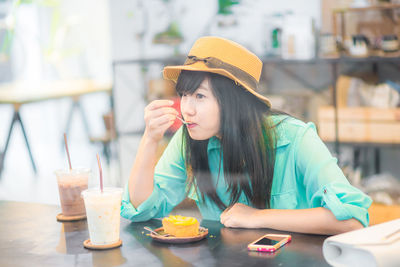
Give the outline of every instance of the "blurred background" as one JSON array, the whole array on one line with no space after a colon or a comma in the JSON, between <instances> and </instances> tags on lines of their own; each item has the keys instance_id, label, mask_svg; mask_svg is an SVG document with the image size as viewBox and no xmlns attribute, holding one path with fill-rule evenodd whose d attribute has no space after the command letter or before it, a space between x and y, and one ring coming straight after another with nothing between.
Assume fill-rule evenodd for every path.
<instances>
[{"instance_id":1,"label":"blurred background","mask_svg":"<svg viewBox=\"0 0 400 267\"><path fill-rule=\"evenodd\" d=\"M162 80L162 68L167 65L182 64L191 46L198 37L209 35L221 36L238 42L259 56L264 63L259 92L270 97L273 107L289 113L298 118L315 123L321 137L335 156L350 182L372 196L377 203L394 206L400 205L400 90L399 27L400 1L356 0L311 0L307 1L283 0L276 2L256 0L118 0L114 1L100 0L56 0L6 1L2 0L0 7L0 199L59 204L58 193L54 170L68 168L63 136L66 132L73 166L91 168L93 173L88 186L96 186L98 179L96 153L100 154L107 186L122 186L126 184L140 138L144 130L143 109L150 100L161 98L173 99L179 109L179 100L175 95L173 85ZM161 154L170 137L180 125L176 123L168 132L159 152Z\"/></svg>"}]
</instances>

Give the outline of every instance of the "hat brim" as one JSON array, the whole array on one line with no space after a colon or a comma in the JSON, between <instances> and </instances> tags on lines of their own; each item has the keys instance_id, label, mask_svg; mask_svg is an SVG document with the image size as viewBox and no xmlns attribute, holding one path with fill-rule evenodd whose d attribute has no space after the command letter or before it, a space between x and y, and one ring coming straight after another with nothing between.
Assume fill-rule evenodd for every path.
<instances>
[{"instance_id":1,"label":"hat brim","mask_svg":"<svg viewBox=\"0 0 400 267\"><path fill-rule=\"evenodd\" d=\"M271 103L269 99L255 91L247 85L243 83L239 80L233 75L224 69L216 68L210 68L204 64L205 63L201 61L199 61L189 65L171 66L166 66L163 71L163 77L166 79L171 80L176 83L181 71L183 70L194 71L201 71L215 73L229 78L239 84L252 94L259 98L262 101L267 104L268 107L271 107Z\"/></svg>"}]
</instances>

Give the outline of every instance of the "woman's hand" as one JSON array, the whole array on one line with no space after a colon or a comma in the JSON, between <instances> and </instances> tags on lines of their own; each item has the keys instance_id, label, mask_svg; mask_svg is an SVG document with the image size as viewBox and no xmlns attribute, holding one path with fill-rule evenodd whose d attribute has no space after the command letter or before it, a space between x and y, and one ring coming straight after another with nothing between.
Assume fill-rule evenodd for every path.
<instances>
[{"instance_id":1,"label":"woman's hand","mask_svg":"<svg viewBox=\"0 0 400 267\"><path fill-rule=\"evenodd\" d=\"M144 112L144 118L146 125L145 136L155 142L159 142L162 138L167 129L173 124L176 119L178 113L175 109L171 107L173 105L173 101L169 100L154 100L145 107Z\"/></svg>"},{"instance_id":2,"label":"woman's hand","mask_svg":"<svg viewBox=\"0 0 400 267\"><path fill-rule=\"evenodd\" d=\"M257 218L261 210L251 207L241 203L235 203L232 207L228 208L221 214L220 218L220 222L227 227L231 227L252 228L258 228L258 220Z\"/></svg>"}]
</instances>

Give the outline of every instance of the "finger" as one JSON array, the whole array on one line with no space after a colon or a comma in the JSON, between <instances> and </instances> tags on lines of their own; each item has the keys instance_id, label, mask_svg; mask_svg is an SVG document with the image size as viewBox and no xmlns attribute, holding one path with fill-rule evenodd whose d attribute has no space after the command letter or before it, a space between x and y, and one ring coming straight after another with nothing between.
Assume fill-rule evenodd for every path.
<instances>
[{"instance_id":1,"label":"finger","mask_svg":"<svg viewBox=\"0 0 400 267\"><path fill-rule=\"evenodd\" d=\"M153 129L156 129L162 126L171 122L173 123L175 120L175 116L174 116L170 114L166 114L149 120L148 126Z\"/></svg>"},{"instance_id":2,"label":"finger","mask_svg":"<svg viewBox=\"0 0 400 267\"><path fill-rule=\"evenodd\" d=\"M169 114L165 114L158 117L152 118L149 120L149 124L151 125L158 126L162 124L166 123L170 121L175 121L176 117L176 116Z\"/></svg>"},{"instance_id":3,"label":"finger","mask_svg":"<svg viewBox=\"0 0 400 267\"><path fill-rule=\"evenodd\" d=\"M167 106L171 106L175 103L171 100L156 100L152 101L146 108L149 110L152 110L157 109L161 107Z\"/></svg>"},{"instance_id":4,"label":"finger","mask_svg":"<svg viewBox=\"0 0 400 267\"><path fill-rule=\"evenodd\" d=\"M161 134L163 135L166 131L168 128L172 126L174 122L173 121L169 121L165 123L164 123L158 127L157 131Z\"/></svg>"},{"instance_id":5,"label":"finger","mask_svg":"<svg viewBox=\"0 0 400 267\"><path fill-rule=\"evenodd\" d=\"M228 217L224 222L225 223L223 223L225 227L235 227L234 219L232 217Z\"/></svg>"},{"instance_id":6,"label":"finger","mask_svg":"<svg viewBox=\"0 0 400 267\"><path fill-rule=\"evenodd\" d=\"M226 219L226 215L225 211L223 212L222 212L220 216L220 220L221 224L225 224L224 223Z\"/></svg>"},{"instance_id":7,"label":"finger","mask_svg":"<svg viewBox=\"0 0 400 267\"><path fill-rule=\"evenodd\" d=\"M225 211L225 212L229 212L233 207L237 205L237 203L233 204L232 206L232 204L228 206L226 210Z\"/></svg>"},{"instance_id":8,"label":"finger","mask_svg":"<svg viewBox=\"0 0 400 267\"><path fill-rule=\"evenodd\" d=\"M172 115L175 121L178 114L178 113L175 109L168 107L163 107L155 110L146 110L144 115L144 119L146 122L161 116L169 114Z\"/></svg>"},{"instance_id":9,"label":"finger","mask_svg":"<svg viewBox=\"0 0 400 267\"><path fill-rule=\"evenodd\" d=\"M149 116L156 117L166 114L171 114L176 117L179 113L173 108L169 107L163 107L156 109L146 112L151 115Z\"/></svg>"},{"instance_id":10,"label":"finger","mask_svg":"<svg viewBox=\"0 0 400 267\"><path fill-rule=\"evenodd\" d=\"M227 215L230 214L232 213L230 212L232 209L236 204L234 204L229 206L223 211L222 215L223 213L225 217Z\"/></svg>"},{"instance_id":11,"label":"finger","mask_svg":"<svg viewBox=\"0 0 400 267\"><path fill-rule=\"evenodd\" d=\"M164 123L158 125L146 126L146 131L152 135L153 136L157 137L158 140L164 135L167 129L173 125L174 121L168 121Z\"/></svg>"},{"instance_id":12,"label":"finger","mask_svg":"<svg viewBox=\"0 0 400 267\"><path fill-rule=\"evenodd\" d=\"M225 225L225 223L227 219L226 214L224 217L221 213L220 220L221 224Z\"/></svg>"},{"instance_id":13,"label":"finger","mask_svg":"<svg viewBox=\"0 0 400 267\"><path fill-rule=\"evenodd\" d=\"M221 213L220 218L224 217L226 215L227 209L226 209Z\"/></svg>"},{"instance_id":14,"label":"finger","mask_svg":"<svg viewBox=\"0 0 400 267\"><path fill-rule=\"evenodd\" d=\"M233 207L232 206L228 206L228 208L227 208L221 213L220 218L221 223L223 224L224 220L225 222L226 220L229 216L230 212L229 214L229 210Z\"/></svg>"},{"instance_id":15,"label":"finger","mask_svg":"<svg viewBox=\"0 0 400 267\"><path fill-rule=\"evenodd\" d=\"M220 216L220 220L222 224L223 222L226 218L227 215L226 210L222 212Z\"/></svg>"}]
</instances>

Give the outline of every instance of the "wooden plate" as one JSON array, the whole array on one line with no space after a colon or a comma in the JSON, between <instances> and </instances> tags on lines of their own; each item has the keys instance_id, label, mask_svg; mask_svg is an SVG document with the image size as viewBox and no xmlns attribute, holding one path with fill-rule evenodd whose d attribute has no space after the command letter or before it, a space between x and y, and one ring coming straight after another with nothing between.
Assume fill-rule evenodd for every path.
<instances>
[{"instance_id":1,"label":"wooden plate","mask_svg":"<svg viewBox=\"0 0 400 267\"><path fill-rule=\"evenodd\" d=\"M199 235L191 237L185 237L165 236L167 237L157 235L153 233L150 233L150 236L155 240L159 242L168 243L178 244L183 243L188 243L198 241L204 239L208 234L208 229L206 228L200 227L199 230ZM154 230L154 231L161 234L164 234L164 230L163 227L161 227Z\"/></svg>"}]
</instances>

